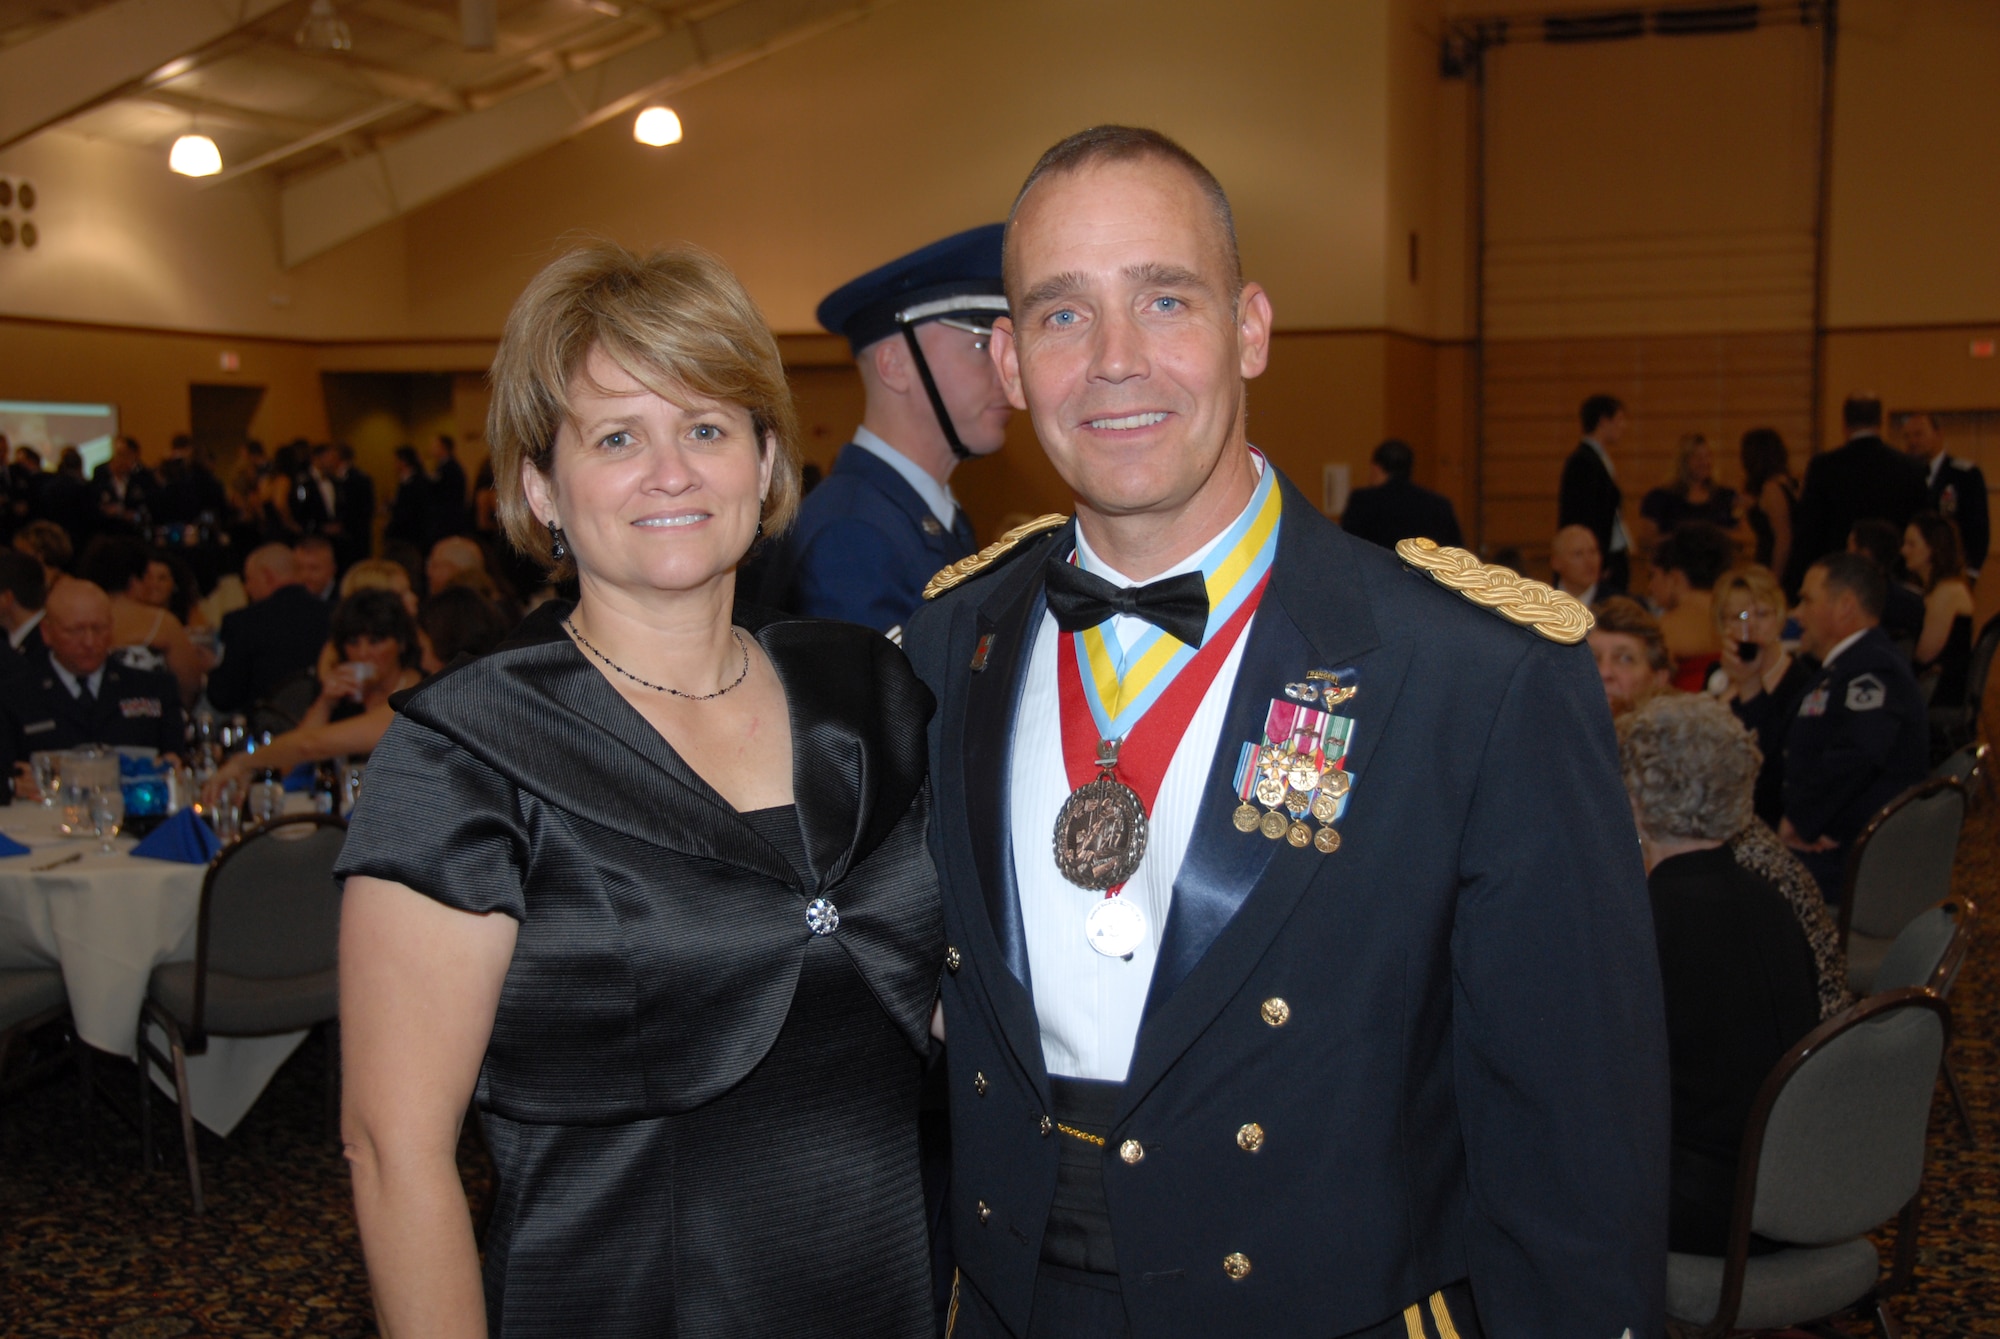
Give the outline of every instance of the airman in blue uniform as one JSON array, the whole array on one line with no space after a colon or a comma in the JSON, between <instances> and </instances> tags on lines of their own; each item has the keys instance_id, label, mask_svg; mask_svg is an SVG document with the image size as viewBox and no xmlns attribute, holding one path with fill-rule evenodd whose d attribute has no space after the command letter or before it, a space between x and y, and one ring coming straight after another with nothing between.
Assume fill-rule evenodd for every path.
<instances>
[{"instance_id":1,"label":"airman in blue uniform","mask_svg":"<svg viewBox=\"0 0 2000 1339\"><path fill-rule=\"evenodd\" d=\"M1885 600L1886 577L1871 558L1842 552L1820 559L1805 573L1796 614L1803 631L1802 648L1820 657L1824 667L1808 686L1786 738L1783 837L1813 873L1830 902L1840 897L1848 846L1884 804L1925 779L1928 765L1928 726L1925 706L1908 659L1878 627Z\"/></svg>"},{"instance_id":2,"label":"airman in blue uniform","mask_svg":"<svg viewBox=\"0 0 2000 1339\"><path fill-rule=\"evenodd\" d=\"M976 536L947 483L958 462L1000 450L1011 410L986 348L993 318L1007 311L1001 281L1001 225L992 224L954 235L895 260L844 285L821 302L817 317L826 328L850 340L866 392L865 418L823 482L806 497L793 528L762 574L760 600L798 613L862 623L894 636L920 603L923 586L936 571L975 552Z\"/></svg>"}]
</instances>

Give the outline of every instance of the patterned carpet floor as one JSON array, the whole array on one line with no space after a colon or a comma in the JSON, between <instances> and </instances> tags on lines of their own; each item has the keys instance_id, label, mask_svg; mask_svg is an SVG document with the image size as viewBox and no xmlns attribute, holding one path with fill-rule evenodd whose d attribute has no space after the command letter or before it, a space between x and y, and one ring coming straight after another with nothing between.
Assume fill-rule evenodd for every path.
<instances>
[{"instance_id":1,"label":"patterned carpet floor","mask_svg":"<svg viewBox=\"0 0 2000 1339\"><path fill-rule=\"evenodd\" d=\"M141 1172L137 1135L108 1111L98 1116L92 1161L77 1116L74 1084L57 1080L0 1106L0 1335L167 1339L172 1336L354 1336L376 1334L348 1193L345 1164L323 1125L323 1051L316 1037L296 1054L228 1141L203 1136L202 1158L209 1203L205 1219L192 1217L170 1105L155 1107L166 1164L149 1174ZM2000 805L1989 798L1973 815L1962 845L1956 887L1982 903L1987 920L1953 996L1954 1056L1978 1135L1968 1140L1942 1096L1934 1109L1915 1289L1891 1304L1911 1337L2000 1336L2000 928ZM459 1155L475 1211L490 1193L490 1167L470 1134ZM128 1068L103 1076L122 1095L137 1082ZM1850 1334L1872 1334L1869 1326L1850 1324Z\"/></svg>"}]
</instances>

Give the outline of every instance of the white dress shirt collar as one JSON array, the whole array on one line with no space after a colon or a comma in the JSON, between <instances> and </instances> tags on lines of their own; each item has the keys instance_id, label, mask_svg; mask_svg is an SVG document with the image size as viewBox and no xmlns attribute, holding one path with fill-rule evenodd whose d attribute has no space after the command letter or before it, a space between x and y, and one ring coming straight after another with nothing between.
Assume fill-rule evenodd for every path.
<instances>
[{"instance_id":1,"label":"white dress shirt collar","mask_svg":"<svg viewBox=\"0 0 2000 1339\"><path fill-rule=\"evenodd\" d=\"M59 680L74 699L81 696L82 681L61 663L55 656L50 655L49 662ZM93 699L100 694L105 666L101 664L96 670L86 678Z\"/></svg>"},{"instance_id":2,"label":"white dress shirt collar","mask_svg":"<svg viewBox=\"0 0 2000 1339\"><path fill-rule=\"evenodd\" d=\"M17 628L8 633L10 643L14 649L18 650L29 635L38 625L44 616L45 610L36 610Z\"/></svg>"},{"instance_id":3,"label":"white dress shirt collar","mask_svg":"<svg viewBox=\"0 0 2000 1339\"><path fill-rule=\"evenodd\" d=\"M953 526L959 506L948 486L936 479L879 436L864 426L856 429L852 439L854 443L891 466L916 492L937 519L948 529Z\"/></svg>"}]
</instances>

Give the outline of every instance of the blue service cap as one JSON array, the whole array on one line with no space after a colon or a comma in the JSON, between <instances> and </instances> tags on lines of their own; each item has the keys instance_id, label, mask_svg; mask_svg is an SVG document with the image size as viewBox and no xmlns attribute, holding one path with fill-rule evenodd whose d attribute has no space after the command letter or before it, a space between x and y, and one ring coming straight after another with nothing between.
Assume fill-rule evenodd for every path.
<instances>
[{"instance_id":1,"label":"blue service cap","mask_svg":"<svg viewBox=\"0 0 2000 1339\"><path fill-rule=\"evenodd\" d=\"M995 223L970 229L913 251L841 286L821 302L815 315L825 329L846 337L855 353L904 327L942 318L987 330L995 317L1008 311L1001 279L1004 224Z\"/></svg>"}]
</instances>

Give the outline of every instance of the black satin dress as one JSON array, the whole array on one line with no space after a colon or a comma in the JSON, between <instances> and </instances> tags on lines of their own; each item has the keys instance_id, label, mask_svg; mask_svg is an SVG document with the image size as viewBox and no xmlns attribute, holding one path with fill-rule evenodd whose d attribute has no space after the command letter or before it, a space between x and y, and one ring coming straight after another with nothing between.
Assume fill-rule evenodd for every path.
<instances>
[{"instance_id":1,"label":"black satin dress","mask_svg":"<svg viewBox=\"0 0 2000 1339\"><path fill-rule=\"evenodd\" d=\"M498 1169L498 1198L484 1246L489 1330L500 1336L918 1337L935 1329L916 1136L921 1065L944 947L935 874L926 850L925 730L933 701L892 644L861 627L797 620L761 623L740 615L778 669L793 731L795 807L738 814L692 772L566 638L500 651L447 673L412 694L374 756L337 872L397 880L457 909L512 915L521 925L474 1098ZM807 923L812 898L834 904L838 928L816 935Z\"/></svg>"}]
</instances>

